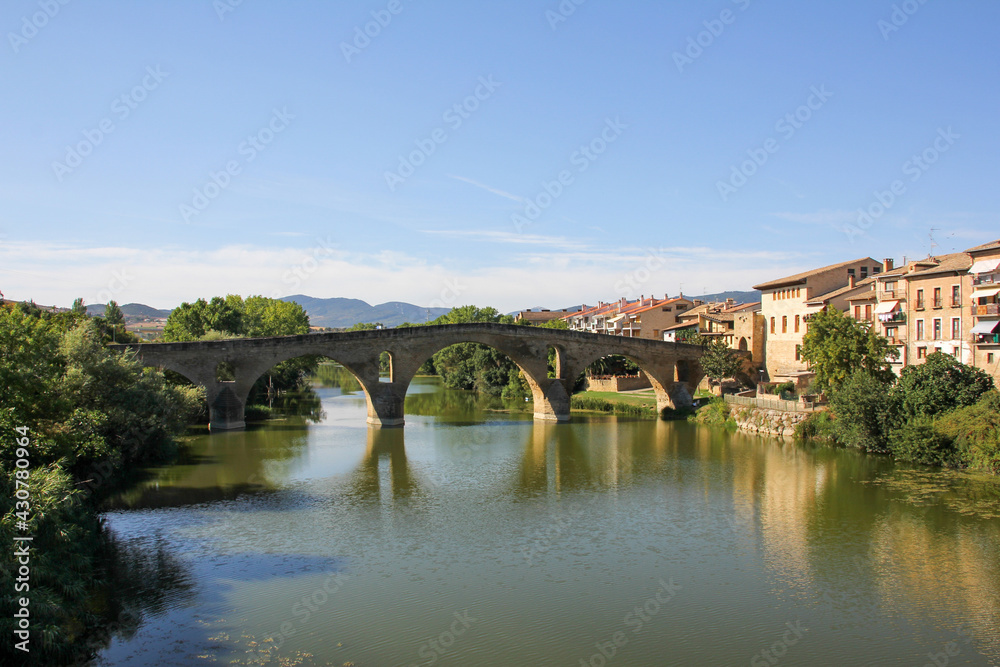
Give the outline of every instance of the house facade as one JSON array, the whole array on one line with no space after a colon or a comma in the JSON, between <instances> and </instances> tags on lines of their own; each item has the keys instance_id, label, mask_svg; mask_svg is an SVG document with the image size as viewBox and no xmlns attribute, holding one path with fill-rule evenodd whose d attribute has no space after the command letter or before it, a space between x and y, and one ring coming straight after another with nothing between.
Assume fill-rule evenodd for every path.
<instances>
[{"instance_id":1,"label":"house facade","mask_svg":"<svg viewBox=\"0 0 1000 667\"><path fill-rule=\"evenodd\" d=\"M970 343L972 347L973 364L992 375L997 385L1000 386L1000 240L967 249L972 263L968 272L970 280Z\"/></svg>"},{"instance_id":2,"label":"house facade","mask_svg":"<svg viewBox=\"0 0 1000 667\"><path fill-rule=\"evenodd\" d=\"M969 253L962 252L943 255L909 263L905 274L907 334L906 357L908 365L920 365L932 352L942 352L950 354L963 363L973 364L973 347L970 340L972 325L972 308L969 296L972 291L972 276L968 273L973 263Z\"/></svg>"},{"instance_id":3,"label":"house facade","mask_svg":"<svg viewBox=\"0 0 1000 667\"><path fill-rule=\"evenodd\" d=\"M760 284L753 287L762 292L761 311L765 328L764 363L768 377L773 381L786 378L796 380L809 374L807 364L801 357L801 347L810 317L829 305L846 310L848 297L859 282L883 272L883 263L869 257L828 266Z\"/></svg>"}]
</instances>

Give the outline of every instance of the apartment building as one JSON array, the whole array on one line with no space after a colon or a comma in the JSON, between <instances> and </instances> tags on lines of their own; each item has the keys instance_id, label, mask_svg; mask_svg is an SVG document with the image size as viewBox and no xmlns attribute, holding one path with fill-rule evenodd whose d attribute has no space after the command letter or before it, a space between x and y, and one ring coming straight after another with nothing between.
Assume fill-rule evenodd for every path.
<instances>
[{"instance_id":1,"label":"apartment building","mask_svg":"<svg viewBox=\"0 0 1000 667\"><path fill-rule=\"evenodd\" d=\"M972 311L970 295L972 291L972 275L968 273L973 263L970 254L963 252L948 254L908 263L905 274L907 334L907 365L921 364L928 354L938 351L951 354L964 363L973 364L973 352L971 343Z\"/></svg>"},{"instance_id":2,"label":"apartment building","mask_svg":"<svg viewBox=\"0 0 1000 667\"><path fill-rule=\"evenodd\" d=\"M611 320L612 324L617 327L612 333L629 337L638 337L656 340L662 339L661 332L677 323L677 318L695 305L694 301L681 296L675 298L662 300L650 299L626 310Z\"/></svg>"},{"instance_id":3,"label":"apartment building","mask_svg":"<svg viewBox=\"0 0 1000 667\"><path fill-rule=\"evenodd\" d=\"M805 377L811 375L800 353L802 341L811 316L830 305L846 310L848 297L858 288L858 283L883 272L883 263L869 257L823 267L753 286L762 292L761 313L765 322L765 336L764 363L769 378L773 381L789 379L801 384Z\"/></svg>"},{"instance_id":4,"label":"apartment building","mask_svg":"<svg viewBox=\"0 0 1000 667\"><path fill-rule=\"evenodd\" d=\"M908 363L908 343L906 284L905 275L908 269L906 265L895 268L891 259L885 259L882 274L875 276L876 285L875 289L876 303L874 314L877 320L877 331L897 350L897 357L891 361L894 372L898 375Z\"/></svg>"},{"instance_id":5,"label":"apartment building","mask_svg":"<svg viewBox=\"0 0 1000 667\"><path fill-rule=\"evenodd\" d=\"M970 343L972 347L973 364L991 374L1000 387L1000 240L967 249L972 263L968 271L972 291L970 297Z\"/></svg>"}]
</instances>

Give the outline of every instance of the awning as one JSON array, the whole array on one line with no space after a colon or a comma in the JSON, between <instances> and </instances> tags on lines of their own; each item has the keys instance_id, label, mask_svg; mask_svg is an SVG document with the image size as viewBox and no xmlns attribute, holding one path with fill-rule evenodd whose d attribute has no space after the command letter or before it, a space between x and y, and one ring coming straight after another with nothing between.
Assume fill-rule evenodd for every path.
<instances>
[{"instance_id":1,"label":"awning","mask_svg":"<svg viewBox=\"0 0 1000 667\"><path fill-rule=\"evenodd\" d=\"M988 288L976 290L972 293L971 298L974 300L981 298L986 298L994 296L1000 293L1000 287L995 287L993 288Z\"/></svg>"},{"instance_id":2,"label":"awning","mask_svg":"<svg viewBox=\"0 0 1000 667\"><path fill-rule=\"evenodd\" d=\"M990 259L986 260L980 260L974 263L969 270L970 274L988 273L996 271L999 266L1000 268L1000 259Z\"/></svg>"},{"instance_id":3,"label":"awning","mask_svg":"<svg viewBox=\"0 0 1000 667\"><path fill-rule=\"evenodd\" d=\"M899 301L885 301L877 304L875 310L874 309L875 314L887 314L892 312L899 307Z\"/></svg>"},{"instance_id":4,"label":"awning","mask_svg":"<svg viewBox=\"0 0 1000 667\"><path fill-rule=\"evenodd\" d=\"M807 305L804 309L806 315L814 314L819 312L825 308L825 304L821 304L817 305Z\"/></svg>"},{"instance_id":5,"label":"awning","mask_svg":"<svg viewBox=\"0 0 1000 667\"><path fill-rule=\"evenodd\" d=\"M1000 327L1000 321L990 321L981 321L974 326L971 330L972 334L984 335L994 333L997 328Z\"/></svg>"}]
</instances>

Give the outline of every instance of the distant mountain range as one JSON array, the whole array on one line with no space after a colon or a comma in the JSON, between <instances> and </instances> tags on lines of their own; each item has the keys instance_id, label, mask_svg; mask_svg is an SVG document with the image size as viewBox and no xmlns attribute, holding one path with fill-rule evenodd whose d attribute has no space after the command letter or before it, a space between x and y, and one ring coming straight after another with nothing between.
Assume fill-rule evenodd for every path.
<instances>
[{"instance_id":1,"label":"distant mountain range","mask_svg":"<svg viewBox=\"0 0 1000 667\"><path fill-rule=\"evenodd\" d=\"M158 309L142 304L134 303L130 303L119 306L127 321L135 320L164 318L168 317L171 311ZM106 308L106 304L90 304L85 307L89 316L103 316Z\"/></svg>"},{"instance_id":2,"label":"distant mountain range","mask_svg":"<svg viewBox=\"0 0 1000 667\"><path fill-rule=\"evenodd\" d=\"M282 301L299 303L307 312L312 326L337 328L350 326L357 323L381 323L388 327L396 326L405 322L422 323L432 320L443 314L449 312L450 308L426 308L403 302L388 302L372 306L363 300L344 298L316 298L303 295L281 297Z\"/></svg>"}]
</instances>

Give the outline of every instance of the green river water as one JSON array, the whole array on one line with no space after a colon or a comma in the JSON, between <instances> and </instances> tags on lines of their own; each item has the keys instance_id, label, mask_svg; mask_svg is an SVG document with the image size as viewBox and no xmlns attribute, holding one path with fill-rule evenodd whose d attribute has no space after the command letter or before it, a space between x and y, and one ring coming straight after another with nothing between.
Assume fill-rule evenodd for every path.
<instances>
[{"instance_id":1,"label":"green river water","mask_svg":"<svg viewBox=\"0 0 1000 667\"><path fill-rule=\"evenodd\" d=\"M689 424L580 414L565 424L533 422L529 413L499 411L462 392L443 390L434 378L417 378L407 397L405 428L368 428L364 398L346 377L316 388L323 414L316 421L296 416L242 432L194 435L187 457L116 500L105 519L125 548L144 563L142 584L127 592L136 630L114 638L97 665L452 665L493 666L538 665L1000 665L1000 482L992 478L898 465L886 459Z\"/></svg>"}]
</instances>

